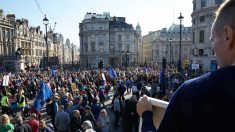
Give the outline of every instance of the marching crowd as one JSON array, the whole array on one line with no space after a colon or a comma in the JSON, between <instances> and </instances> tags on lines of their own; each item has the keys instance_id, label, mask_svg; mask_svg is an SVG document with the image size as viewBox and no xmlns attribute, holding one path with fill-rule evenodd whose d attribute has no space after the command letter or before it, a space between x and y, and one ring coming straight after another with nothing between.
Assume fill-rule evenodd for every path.
<instances>
[{"instance_id":1,"label":"marching crowd","mask_svg":"<svg viewBox=\"0 0 235 132\"><path fill-rule=\"evenodd\" d=\"M31 71L12 73L6 73L9 77L9 82L6 87L2 85L5 80L3 72L0 77L1 89L1 99L2 115L0 118L0 132L10 131L21 132L23 131L28 132L50 132L54 131L61 132L78 132L82 131L89 132L95 131L102 132L110 132L113 128L122 128L122 131L129 132L133 130L138 131L138 124L139 116L136 110L136 105L139 98L144 94L164 100L169 101L175 90L185 81L195 76L195 72L185 69L180 72L177 72L177 68L173 65L169 65L163 72L161 66L157 66L120 68L112 69L111 67L101 70L81 70L77 71L69 70L52 69L47 71ZM108 106L105 106L105 101L112 100L111 110L115 117L114 122L111 122L108 114L107 113ZM51 121L43 120L41 111L43 106L45 107L47 115L50 117ZM126 99L124 95L132 93L131 99ZM51 93L45 93L46 89L41 89L47 87ZM37 101L41 103L42 107L38 107ZM34 100L33 104L29 104L29 100ZM34 99L40 96L43 97L38 100ZM51 95L43 101L47 95Z\"/></svg>"}]
</instances>

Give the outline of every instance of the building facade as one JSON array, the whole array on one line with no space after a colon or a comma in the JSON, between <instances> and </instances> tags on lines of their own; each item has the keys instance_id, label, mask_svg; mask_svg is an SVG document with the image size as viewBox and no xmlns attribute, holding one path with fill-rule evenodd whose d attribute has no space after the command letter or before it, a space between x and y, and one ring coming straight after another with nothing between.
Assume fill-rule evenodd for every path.
<instances>
[{"instance_id":1,"label":"building facade","mask_svg":"<svg viewBox=\"0 0 235 132\"><path fill-rule=\"evenodd\" d=\"M79 24L80 34L79 32L80 40L80 63L82 67L97 67L100 60L104 61L105 65L120 66L127 66L132 65L137 62L138 54L138 46L135 42L135 38L136 32L131 24L127 24L125 21L125 17L111 17L109 13L98 14L94 13L87 13L83 21Z\"/></svg>"},{"instance_id":2,"label":"building facade","mask_svg":"<svg viewBox=\"0 0 235 132\"><path fill-rule=\"evenodd\" d=\"M30 27L27 19L16 19L15 14L10 14L4 15L3 10L0 9L0 70L4 71L5 70L9 71L12 70L25 70L26 66L39 68L48 65L46 60L47 58L47 46L45 42L45 36L41 30L40 26L36 27ZM65 44L62 34L54 33L54 28L52 31L51 27L47 33L48 36L47 39L49 57L48 62L49 60L49 66L57 65L65 63L71 63L71 46ZM69 57L66 60L65 57ZM76 53L77 56L77 52Z\"/></svg>"},{"instance_id":3,"label":"building facade","mask_svg":"<svg viewBox=\"0 0 235 132\"><path fill-rule=\"evenodd\" d=\"M174 24L169 28L170 29L164 28L161 30L153 32L151 32L147 35L143 37L144 61L151 63L161 63L164 56L168 63L174 63L176 64L180 58L179 59L180 47L180 25ZM181 31L182 38L181 39L181 61L191 60L190 56L192 44L192 34L191 27L186 27L182 26Z\"/></svg>"},{"instance_id":4,"label":"building facade","mask_svg":"<svg viewBox=\"0 0 235 132\"><path fill-rule=\"evenodd\" d=\"M209 71L214 70L217 66L217 61L214 55L214 51L212 47L210 39L211 27L215 18L215 12L223 1L224 0L193 0L193 11L191 15L192 19L192 25L193 41L193 45L192 47L193 51L191 56L192 60L192 63L197 64L199 64L200 69L204 71Z\"/></svg>"},{"instance_id":5,"label":"building facade","mask_svg":"<svg viewBox=\"0 0 235 132\"><path fill-rule=\"evenodd\" d=\"M5 69L10 70L11 67L15 67L14 66L16 62L12 60L15 60L16 58L15 49L16 41L15 43L15 38L14 33L15 35L15 30L14 26L15 16L14 14L10 14L6 16L3 14L3 10L0 10L0 70L1 70Z\"/></svg>"}]
</instances>

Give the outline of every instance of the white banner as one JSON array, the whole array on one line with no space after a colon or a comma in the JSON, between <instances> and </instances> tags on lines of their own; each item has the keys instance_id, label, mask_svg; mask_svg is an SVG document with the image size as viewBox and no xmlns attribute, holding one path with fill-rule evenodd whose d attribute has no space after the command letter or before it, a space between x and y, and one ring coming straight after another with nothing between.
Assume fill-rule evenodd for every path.
<instances>
[{"instance_id":1,"label":"white banner","mask_svg":"<svg viewBox=\"0 0 235 132\"><path fill-rule=\"evenodd\" d=\"M9 82L9 75L4 75L3 81L3 85L1 86L8 86Z\"/></svg>"}]
</instances>

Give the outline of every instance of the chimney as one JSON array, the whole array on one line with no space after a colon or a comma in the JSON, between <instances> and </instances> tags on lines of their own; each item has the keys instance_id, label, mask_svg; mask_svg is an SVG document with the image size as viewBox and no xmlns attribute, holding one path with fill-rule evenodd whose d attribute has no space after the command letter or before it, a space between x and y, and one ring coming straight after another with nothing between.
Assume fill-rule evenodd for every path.
<instances>
[{"instance_id":1,"label":"chimney","mask_svg":"<svg viewBox=\"0 0 235 132\"><path fill-rule=\"evenodd\" d=\"M3 13L4 13L3 9L0 9L0 17L3 17Z\"/></svg>"},{"instance_id":2,"label":"chimney","mask_svg":"<svg viewBox=\"0 0 235 132\"><path fill-rule=\"evenodd\" d=\"M7 14L6 18L9 19L11 24L15 23L15 18L16 20L15 14Z\"/></svg>"}]
</instances>

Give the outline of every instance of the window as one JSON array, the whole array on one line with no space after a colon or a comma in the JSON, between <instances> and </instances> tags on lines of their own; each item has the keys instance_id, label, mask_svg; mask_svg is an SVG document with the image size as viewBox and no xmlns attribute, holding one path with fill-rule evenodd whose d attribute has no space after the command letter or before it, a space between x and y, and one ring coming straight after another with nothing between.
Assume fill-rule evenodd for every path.
<instances>
[{"instance_id":1,"label":"window","mask_svg":"<svg viewBox=\"0 0 235 132\"><path fill-rule=\"evenodd\" d=\"M99 43L99 52L104 52L104 44L103 43Z\"/></svg>"},{"instance_id":2,"label":"window","mask_svg":"<svg viewBox=\"0 0 235 132\"><path fill-rule=\"evenodd\" d=\"M195 42L195 32L193 32L193 45Z\"/></svg>"},{"instance_id":3,"label":"window","mask_svg":"<svg viewBox=\"0 0 235 132\"><path fill-rule=\"evenodd\" d=\"M99 34L98 41L103 41L103 37L104 36L100 35Z\"/></svg>"},{"instance_id":4,"label":"window","mask_svg":"<svg viewBox=\"0 0 235 132\"><path fill-rule=\"evenodd\" d=\"M91 52L95 52L95 43L93 43L95 42L91 43Z\"/></svg>"},{"instance_id":5,"label":"window","mask_svg":"<svg viewBox=\"0 0 235 132\"><path fill-rule=\"evenodd\" d=\"M130 35L126 35L126 41L130 41Z\"/></svg>"},{"instance_id":6,"label":"window","mask_svg":"<svg viewBox=\"0 0 235 132\"><path fill-rule=\"evenodd\" d=\"M196 9L196 2L194 2L193 5L193 11L197 10Z\"/></svg>"},{"instance_id":7,"label":"window","mask_svg":"<svg viewBox=\"0 0 235 132\"><path fill-rule=\"evenodd\" d=\"M205 16L200 16L200 22L205 22Z\"/></svg>"},{"instance_id":8,"label":"window","mask_svg":"<svg viewBox=\"0 0 235 132\"><path fill-rule=\"evenodd\" d=\"M206 6L206 0L201 0L201 8L207 7Z\"/></svg>"},{"instance_id":9,"label":"window","mask_svg":"<svg viewBox=\"0 0 235 132\"><path fill-rule=\"evenodd\" d=\"M85 52L88 52L88 45L89 44L85 43Z\"/></svg>"},{"instance_id":10,"label":"window","mask_svg":"<svg viewBox=\"0 0 235 132\"><path fill-rule=\"evenodd\" d=\"M215 4L221 4L223 1L224 0L215 0Z\"/></svg>"},{"instance_id":11,"label":"window","mask_svg":"<svg viewBox=\"0 0 235 132\"><path fill-rule=\"evenodd\" d=\"M196 18L193 19L193 24L196 24Z\"/></svg>"},{"instance_id":12,"label":"window","mask_svg":"<svg viewBox=\"0 0 235 132\"><path fill-rule=\"evenodd\" d=\"M122 51L122 43L119 43L118 46L118 50L121 51Z\"/></svg>"},{"instance_id":13,"label":"window","mask_svg":"<svg viewBox=\"0 0 235 132\"><path fill-rule=\"evenodd\" d=\"M0 41L2 41L2 32L0 27Z\"/></svg>"},{"instance_id":14,"label":"window","mask_svg":"<svg viewBox=\"0 0 235 132\"><path fill-rule=\"evenodd\" d=\"M118 41L119 41L123 40L120 38L123 36L119 35L118 36Z\"/></svg>"},{"instance_id":15,"label":"window","mask_svg":"<svg viewBox=\"0 0 235 132\"><path fill-rule=\"evenodd\" d=\"M203 49L199 49L199 56L202 56L203 54Z\"/></svg>"},{"instance_id":16,"label":"window","mask_svg":"<svg viewBox=\"0 0 235 132\"><path fill-rule=\"evenodd\" d=\"M112 35L110 35L110 41L114 41L114 36Z\"/></svg>"},{"instance_id":17,"label":"window","mask_svg":"<svg viewBox=\"0 0 235 132\"><path fill-rule=\"evenodd\" d=\"M130 52L130 45L127 45L126 50L128 52Z\"/></svg>"},{"instance_id":18,"label":"window","mask_svg":"<svg viewBox=\"0 0 235 132\"><path fill-rule=\"evenodd\" d=\"M204 30L202 30L201 29L200 34L199 42L204 42Z\"/></svg>"}]
</instances>

